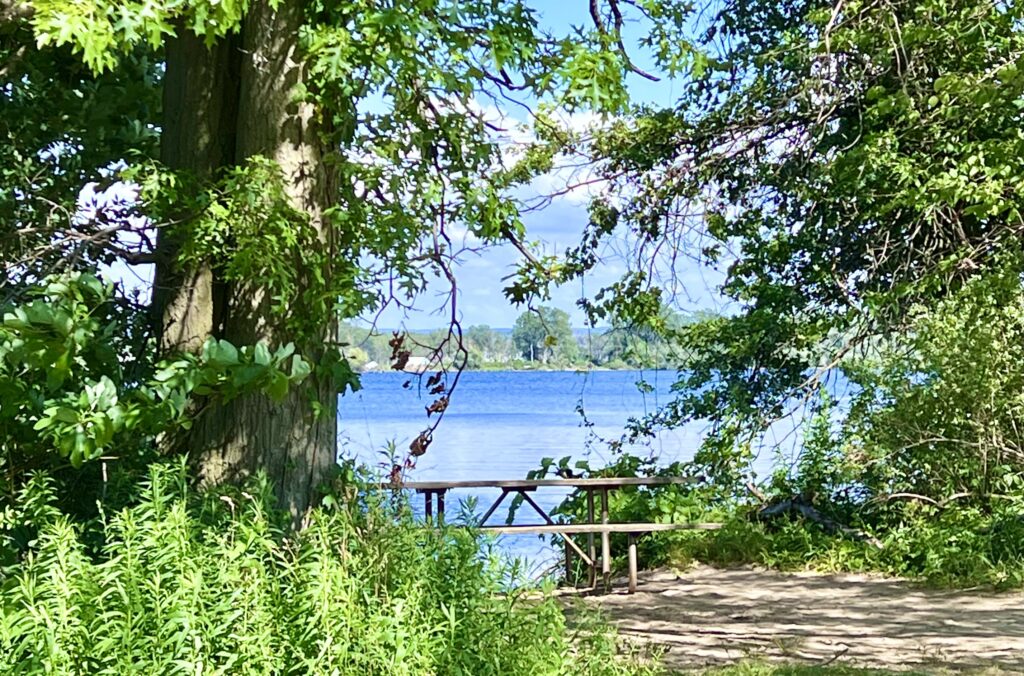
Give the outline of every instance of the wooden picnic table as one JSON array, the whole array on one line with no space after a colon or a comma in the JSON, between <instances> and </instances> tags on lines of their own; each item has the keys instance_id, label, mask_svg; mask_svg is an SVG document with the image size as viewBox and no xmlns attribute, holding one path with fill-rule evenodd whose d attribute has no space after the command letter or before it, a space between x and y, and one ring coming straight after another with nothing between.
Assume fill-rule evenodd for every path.
<instances>
[{"instance_id":1,"label":"wooden picnic table","mask_svg":"<svg viewBox=\"0 0 1024 676\"><path fill-rule=\"evenodd\" d=\"M398 484L381 484L385 488L413 490L425 496L425 516L428 521L433 520L435 503L438 523L444 520L445 496L448 490L472 488L500 488L501 493L485 512L479 523L482 529L505 533L520 532L554 533L562 536L566 546L566 568L569 575L574 554L587 564L590 572L590 587L596 585L597 565L595 533L601 536L601 566L605 587L609 587L611 570L610 537L612 532L620 532L629 534L630 593L636 588L636 553L635 538L637 534L654 531L703 528L714 528L719 524L690 524L610 523L608 495L610 491L625 487L684 485L696 483L697 479L690 477L599 477L595 478L574 478L509 480L415 481ZM558 524L529 494L546 487L573 488L587 493L587 521L583 524ZM487 526L487 522L508 495L517 493L545 522L541 524ZM587 551L583 550L572 538L573 533L587 535ZM600 522L595 521L595 492L600 496Z\"/></svg>"}]
</instances>

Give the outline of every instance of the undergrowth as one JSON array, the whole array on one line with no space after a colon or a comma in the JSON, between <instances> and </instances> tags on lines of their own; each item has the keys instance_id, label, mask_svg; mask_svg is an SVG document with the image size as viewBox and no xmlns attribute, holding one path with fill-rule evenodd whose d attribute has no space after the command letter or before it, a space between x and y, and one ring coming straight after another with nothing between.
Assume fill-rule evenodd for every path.
<instances>
[{"instance_id":1,"label":"undergrowth","mask_svg":"<svg viewBox=\"0 0 1024 676\"><path fill-rule=\"evenodd\" d=\"M710 676L885 676L898 673L904 676L914 676L923 672L892 671L888 670L859 668L841 665L820 666L816 665L796 665L774 664L757 661L745 661L734 665L706 670L701 672Z\"/></svg>"},{"instance_id":2,"label":"undergrowth","mask_svg":"<svg viewBox=\"0 0 1024 676\"><path fill-rule=\"evenodd\" d=\"M959 588L981 586L1012 588L1024 586L1024 504L1016 500L993 501L981 506L961 505L955 510L911 502L892 503L879 508L872 505L848 503L825 514L850 529L846 533L830 532L818 523L798 515L781 515L765 521L756 517L761 501L716 492L714 486L658 486L650 487L625 487L610 493L610 513L620 522L722 522L721 530L657 532L640 539L638 546L641 565L652 568L663 565L684 567L696 561L722 567L749 564L784 570L814 570L822 572L868 572L918 580L933 586ZM677 463L663 467L625 454L608 467L593 469L580 462L586 476L677 476L687 474L687 466ZM571 494L554 512L575 523L586 518L585 498ZM801 486L779 485L763 498L767 503L795 495ZM616 563L620 570L624 569L625 536L612 535L612 553L619 553Z\"/></svg>"},{"instance_id":3,"label":"undergrowth","mask_svg":"<svg viewBox=\"0 0 1024 676\"><path fill-rule=\"evenodd\" d=\"M738 510L725 523L721 530L708 533L675 535L660 538L648 546L660 548L663 562L682 565L695 561L721 566L752 564L783 570L814 570L822 572L869 572L918 580L937 587L959 587L990 586L998 588L1014 588L1024 585L1024 525L1013 515L1000 514L976 515L974 519L924 518L913 519L878 533L880 547L845 536L826 532L816 524L799 518L783 518L769 525L749 519L748 510Z\"/></svg>"},{"instance_id":4,"label":"undergrowth","mask_svg":"<svg viewBox=\"0 0 1024 676\"><path fill-rule=\"evenodd\" d=\"M169 674L654 674L655 667L618 655L616 640L596 619L570 628L557 602L521 583L516 565L505 561L477 533L463 528L428 529L414 524L404 500L357 489L312 513L308 526L296 535L272 506L270 491L261 482L233 493L199 494L189 487L184 465L153 465L133 504L104 516L90 529L56 510L55 484L40 474L28 483L4 516L0 635L0 673L109 674L136 673Z\"/></svg>"}]
</instances>

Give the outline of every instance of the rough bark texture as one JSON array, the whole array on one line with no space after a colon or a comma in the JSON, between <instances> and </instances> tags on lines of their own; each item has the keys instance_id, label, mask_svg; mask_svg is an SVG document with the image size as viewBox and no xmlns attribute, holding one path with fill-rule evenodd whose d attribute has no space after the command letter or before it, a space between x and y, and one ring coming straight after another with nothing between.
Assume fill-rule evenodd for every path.
<instances>
[{"instance_id":1,"label":"rough bark texture","mask_svg":"<svg viewBox=\"0 0 1024 676\"><path fill-rule=\"evenodd\" d=\"M210 48L205 47L201 39L182 29L180 36L168 41L166 51L166 71L163 94L163 121L161 141L161 162L168 167L188 172L200 180L212 178L223 167L234 161L238 104L240 51L237 38L229 38ZM166 227L159 232L157 266L154 287L154 301L161 350L166 353L197 350L209 335L215 334L217 316L214 277L209 265L183 267L176 261L180 243Z\"/></svg>"},{"instance_id":2,"label":"rough bark texture","mask_svg":"<svg viewBox=\"0 0 1024 676\"><path fill-rule=\"evenodd\" d=\"M231 53L225 58L188 39L174 41L184 53L180 59L168 54L163 157L172 168L191 168L206 175L259 154L275 160L283 172L291 205L307 214L326 248L331 245L322 217L333 191L324 166L312 105L294 102L294 88L303 76L301 57L297 52L303 5L297 0L285 0L273 12L266 1L255 3L244 22L240 44L226 43ZM285 402L275 402L262 395L246 396L223 405L208 405L184 441L203 484L236 482L262 469L274 484L281 505L297 519L306 511L321 479L336 459L336 393L330 384L311 377L300 388L292 388ZM213 269L177 271L168 263L162 280L163 348L192 349L209 335L222 337L236 345L250 345L262 339L273 346L294 340L270 314L267 294L257 283L220 284ZM332 337L334 322L325 317L323 335L303 342L304 355L316 362L316 344ZM314 417L310 399L320 402L321 414Z\"/></svg>"}]
</instances>

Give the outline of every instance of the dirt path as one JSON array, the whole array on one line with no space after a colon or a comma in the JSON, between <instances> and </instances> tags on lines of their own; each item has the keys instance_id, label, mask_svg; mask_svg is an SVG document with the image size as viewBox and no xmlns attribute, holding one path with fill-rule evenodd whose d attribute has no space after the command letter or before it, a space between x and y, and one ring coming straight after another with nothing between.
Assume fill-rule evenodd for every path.
<instances>
[{"instance_id":1,"label":"dirt path","mask_svg":"<svg viewBox=\"0 0 1024 676\"><path fill-rule=\"evenodd\" d=\"M998 668L1009 673L1024 673L1024 594L996 594L981 592L953 592L925 589L908 582L857 575L788 574L747 568L723 570L702 566L684 572L654 571L642 575L638 592L631 597L618 590L608 595L588 597L585 602L601 607L625 637L656 642L668 650L664 657L667 666L683 669L737 661L746 657L810 664L832 663L893 669L914 669L922 671Z\"/></svg>"}]
</instances>

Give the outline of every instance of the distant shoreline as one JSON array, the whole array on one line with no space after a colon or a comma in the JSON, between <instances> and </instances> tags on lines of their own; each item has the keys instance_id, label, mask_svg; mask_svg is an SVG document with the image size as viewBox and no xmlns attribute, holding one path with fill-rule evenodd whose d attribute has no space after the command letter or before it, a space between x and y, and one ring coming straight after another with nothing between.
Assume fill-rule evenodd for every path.
<instances>
[{"instance_id":1,"label":"distant shoreline","mask_svg":"<svg viewBox=\"0 0 1024 676\"><path fill-rule=\"evenodd\" d=\"M467 372L496 373L580 373L603 372L652 371L674 371L678 369L667 367L657 367L625 366L620 368L603 366L595 366L591 367L581 367L521 368L499 367L467 368L462 371ZM398 371L390 369L375 368L368 370L357 369L361 375L374 374L400 374L414 376L435 372L433 368L425 371Z\"/></svg>"}]
</instances>

